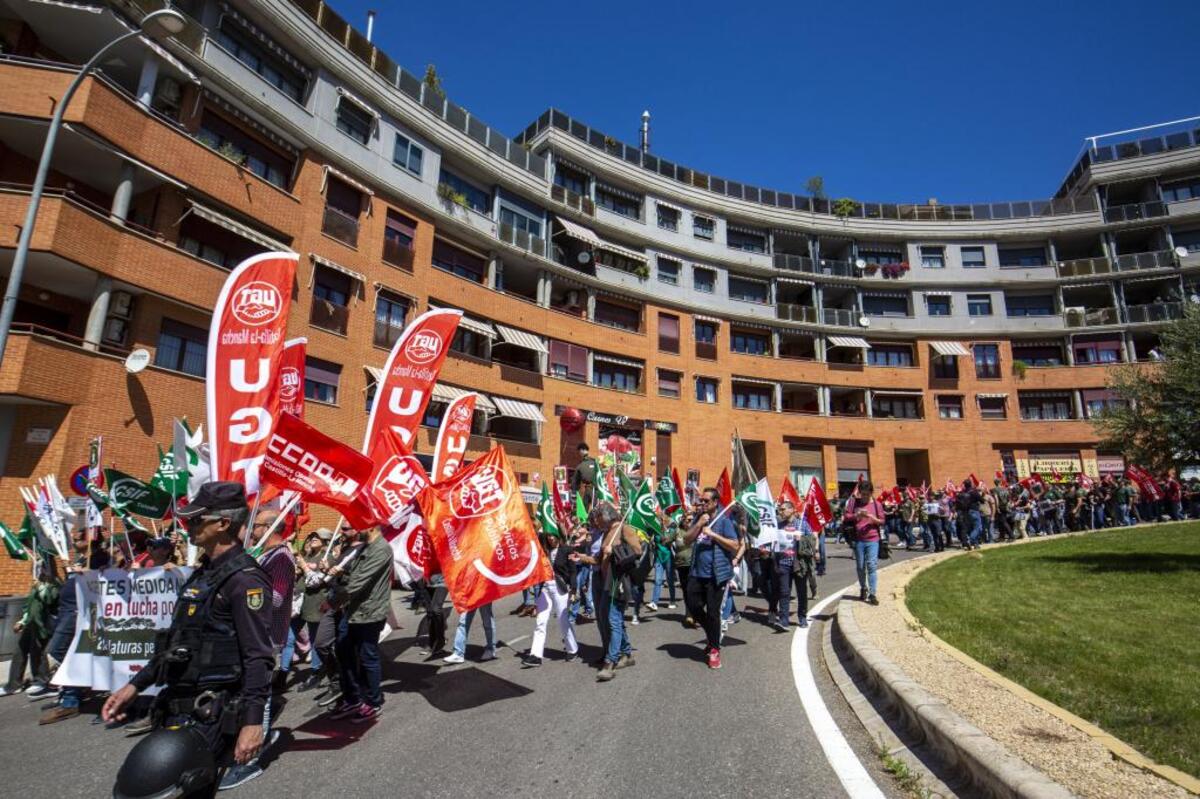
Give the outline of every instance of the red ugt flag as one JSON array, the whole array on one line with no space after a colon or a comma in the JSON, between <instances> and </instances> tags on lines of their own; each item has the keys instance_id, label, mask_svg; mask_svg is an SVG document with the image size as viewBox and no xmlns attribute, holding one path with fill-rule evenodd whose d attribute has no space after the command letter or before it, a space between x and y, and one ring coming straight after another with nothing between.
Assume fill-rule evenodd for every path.
<instances>
[{"instance_id":1,"label":"red ugt flag","mask_svg":"<svg viewBox=\"0 0 1200 799\"><path fill-rule=\"evenodd\" d=\"M280 411L291 414L300 419L304 418L304 385L307 338L301 337L285 342L278 375L278 388L280 403Z\"/></svg>"}]
</instances>

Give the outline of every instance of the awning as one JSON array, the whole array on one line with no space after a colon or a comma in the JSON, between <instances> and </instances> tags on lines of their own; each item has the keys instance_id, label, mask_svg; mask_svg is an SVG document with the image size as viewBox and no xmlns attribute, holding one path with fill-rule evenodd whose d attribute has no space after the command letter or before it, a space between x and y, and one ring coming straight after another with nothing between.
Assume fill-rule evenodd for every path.
<instances>
[{"instance_id":1,"label":"awning","mask_svg":"<svg viewBox=\"0 0 1200 799\"><path fill-rule=\"evenodd\" d=\"M742 226L734 224L727 223L726 227L728 231L734 232L766 238L766 233L764 230L751 227Z\"/></svg>"},{"instance_id":2,"label":"awning","mask_svg":"<svg viewBox=\"0 0 1200 799\"><path fill-rule=\"evenodd\" d=\"M470 317L464 313L461 318L459 324L461 327L491 339L497 338L497 333L490 323ZM431 310L442 308L448 308L453 309L453 306L446 306L430 302L427 309Z\"/></svg>"},{"instance_id":3,"label":"awning","mask_svg":"<svg viewBox=\"0 0 1200 799\"><path fill-rule=\"evenodd\" d=\"M1008 395L1007 393L976 393L976 399L1007 399Z\"/></svg>"},{"instance_id":4,"label":"awning","mask_svg":"<svg viewBox=\"0 0 1200 799\"><path fill-rule=\"evenodd\" d=\"M656 206L664 208L675 211L677 213L681 214L683 213L682 209L676 206L658 199L655 199Z\"/></svg>"},{"instance_id":5,"label":"awning","mask_svg":"<svg viewBox=\"0 0 1200 799\"><path fill-rule=\"evenodd\" d=\"M948 297L952 296L952 292L948 291L925 291L924 294L927 297Z\"/></svg>"},{"instance_id":6,"label":"awning","mask_svg":"<svg viewBox=\"0 0 1200 799\"><path fill-rule=\"evenodd\" d=\"M132 165L138 169L153 175L157 178L172 185L184 191L188 188L186 184L117 149L107 142L96 136L86 129L81 127L76 127L69 123L64 123L63 127L98 148Z\"/></svg>"},{"instance_id":7,"label":"awning","mask_svg":"<svg viewBox=\"0 0 1200 799\"><path fill-rule=\"evenodd\" d=\"M590 228L559 216L555 217L563 227L563 231L569 236L585 243L592 247L599 247L602 243L600 239Z\"/></svg>"},{"instance_id":8,"label":"awning","mask_svg":"<svg viewBox=\"0 0 1200 799\"><path fill-rule=\"evenodd\" d=\"M1083 288L1098 287L1108 288L1111 284L1105 281L1095 281L1091 282L1087 282L1063 284L1062 286L1063 290Z\"/></svg>"},{"instance_id":9,"label":"awning","mask_svg":"<svg viewBox=\"0 0 1200 799\"><path fill-rule=\"evenodd\" d=\"M629 259L643 263L647 262L647 255L643 253L618 245L605 241L601 241L597 246L599 249L611 252L622 256Z\"/></svg>"},{"instance_id":10,"label":"awning","mask_svg":"<svg viewBox=\"0 0 1200 799\"><path fill-rule=\"evenodd\" d=\"M859 337L841 336L828 336L827 341L832 346L836 346L861 349L871 349L871 345L864 339Z\"/></svg>"},{"instance_id":11,"label":"awning","mask_svg":"<svg viewBox=\"0 0 1200 799\"><path fill-rule=\"evenodd\" d=\"M866 389L871 392L873 397L888 396L906 396L923 397L923 392L920 390L898 389Z\"/></svg>"},{"instance_id":12,"label":"awning","mask_svg":"<svg viewBox=\"0 0 1200 799\"><path fill-rule=\"evenodd\" d=\"M646 364L632 360L602 353L596 352L592 354L595 360L601 360L605 362L637 369L644 369Z\"/></svg>"},{"instance_id":13,"label":"awning","mask_svg":"<svg viewBox=\"0 0 1200 799\"><path fill-rule=\"evenodd\" d=\"M362 274L315 253L310 253L310 258L314 263L341 273L365 285L365 276Z\"/></svg>"},{"instance_id":14,"label":"awning","mask_svg":"<svg viewBox=\"0 0 1200 799\"><path fill-rule=\"evenodd\" d=\"M765 385L774 387L778 384L776 381L772 381L755 378L733 376L730 378L731 382L743 383L761 385Z\"/></svg>"},{"instance_id":15,"label":"awning","mask_svg":"<svg viewBox=\"0 0 1200 799\"><path fill-rule=\"evenodd\" d=\"M523 419L535 422L544 423L546 420L539 406L532 403L498 397L493 398L499 416Z\"/></svg>"},{"instance_id":16,"label":"awning","mask_svg":"<svg viewBox=\"0 0 1200 799\"><path fill-rule=\"evenodd\" d=\"M715 323L719 324L725 321L720 318L699 314L693 314L693 319L698 321L702 321Z\"/></svg>"},{"instance_id":17,"label":"awning","mask_svg":"<svg viewBox=\"0 0 1200 799\"><path fill-rule=\"evenodd\" d=\"M519 330L496 323L495 327L502 341L511 344L542 353L548 353L547 347L539 337L527 332Z\"/></svg>"},{"instance_id":18,"label":"awning","mask_svg":"<svg viewBox=\"0 0 1200 799\"><path fill-rule=\"evenodd\" d=\"M557 163L575 171L580 172L591 177L592 173L590 169L575 162L567 158L556 152L553 153L554 159Z\"/></svg>"},{"instance_id":19,"label":"awning","mask_svg":"<svg viewBox=\"0 0 1200 799\"><path fill-rule=\"evenodd\" d=\"M776 277L777 282L787 283L810 286L816 285L813 281L787 277Z\"/></svg>"},{"instance_id":20,"label":"awning","mask_svg":"<svg viewBox=\"0 0 1200 799\"><path fill-rule=\"evenodd\" d=\"M450 403L468 394L473 393L477 394L476 403L476 409L485 411L489 413L496 413L497 407L488 396L479 392L473 392L469 390L443 384L439 382L434 385L432 392L432 398L442 402Z\"/></svg>"},{"instance_id":21,"label":"awning","mask_svg":"<svg viewBox=\"0 0 1200 799\"><path fill-rule=\"evenodd\" d=\"M364 369L376 384L382 382L382 371L380 368L369 366L364 366Z\"/></svg>"},{"instance_id":22,"label":"awning","mask_svg":"<svg viewBox=\"0 0 1200 799\"><path fill-rule=\"evenodd\" d=\"M369 196L374 196L374 191L355 179L343 172L329 165L324 165L321 189L322 194L325 192L330 174L361 192Z\"/></svg>"},{"instance_id":23,"label":"awning","mask_svg":"<svg viewBox=\"0 0 1200 799\"><path fill-rule=\"evenodd\" d=\"M381 115L365 101L348 91L343 86L338 86L337 91L341 98L346 100L357 106L378 122Z\"/></svg>"},{"instance_id":24,"label":"awning","mask_svg":"<svg viewBox=\"0 0 1200 799\"><path fill-rule=\"evenodd\" d=\"M1064 343L1060 340L1020 340L1018 339L1011 342L1013 347L1050 347L1061 348Z\"/></svg>"},{"instance_id":25,"label":"awning","mask_svg":"<svg viewBox=\"0 0 1200 799\"><path fill-rule=\"evenodd\" d=\"M970 354L966 348L960 342L946 341L931 341L930 344L937 354L943 356L966 356Z\"/></svg>"},{"instance_id":26,"label":"awning","mask_svg":"<svg viewBox=\"0 0 1200 799\"><path fill-rule=\"evenodd\" d=\"M863 291L861 296L865 297L893 299L907 299L907 292L887 291Z\"/></svg>"},{"instance_id":27,"label":"awning","mask_svg":"<svg viewBox=\"0 0 1200 799\"><path fill-rule=\"evenodd\" d=\"M190 201L190 212L203 219L227 230L245 239L260 245L271 251L294 252L291 248L279 241L263 234L227 216L194 201Z\"/></svg>"},{"instance_id":28,"label":"awning","mask_svg":"<svg viewBox=\"0 0 1200 799\"><path fill-rule=\"evenodd\" d=\"M138 35L138 41L175 69L187 77L189 81L197 86L201 85L201 80L195 73L163 47L145 35ZM124 27L130 31L138 30L134 26L129 24L124 18L113 12L112 16ZM60 3L54 4L79 9L82 8L75 4Z\"/></svg>"},{"instance_id":29,"label":"awning","mask_svg":"<svg viewBox=\"0 0 1200 799\"><path fill-rule=\"evenodd\" d=\"M1162 275L1146 277L1129 278L1124 281L1125 284L1129 284L1153 282L1160 282L1166 280L1176 280L1176 274L1164 274Z\"/></svg>"},{"instance_id":30,"label":"awning","mask_svg":"<svg viewBox=\"0 0 1200 799\"><path fill-rule=\"evenodd\" d=\"M288 51L279 45L275 40L260 29L230 4L224 2L220 4L224 13L230 16L278 57L290 66L303 74L306 78L311 79L313 73L306 64L298 60Z\"/></svg>"},{"instance_id":31,"label":"awning","mask_svg":"<svg viewBox=\"0 0 1200 799\"><path fill-rule=\"evenodd\" d=\"M735 328L752 329L758 329L773 332L774 328L765 324L739 320L730 320L729 324L731 329Z\"/></svg>"},{"instance_id":32,"label":"awning","mask_svg":"<svg viewBox=\"0 0 1200 799\"><path fill-rule=\"evenodd\" d=\"M640 203L643 199L642 195L637 194L637 193L597 181L596 188L614 195L623 197Z\"/></svg>"}]
</instances>

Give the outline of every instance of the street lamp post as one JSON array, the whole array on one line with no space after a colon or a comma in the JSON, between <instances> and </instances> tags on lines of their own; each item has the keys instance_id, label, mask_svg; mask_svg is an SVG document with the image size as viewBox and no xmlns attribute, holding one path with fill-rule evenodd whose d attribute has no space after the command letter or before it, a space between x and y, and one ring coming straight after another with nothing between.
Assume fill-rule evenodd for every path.
<instances>
[{"instance_id":1,"label":"street lamp post","mask_svg":"<svg viewBox=\"0 0 1200 799\"><path fill-rule=\"evenodd\" d=\"M170 8L164 8L149 14L143 18L138 29L122 35L106 44L81 67L57 104L49 126L30 196L29 204L18 242L0 311L0 367L2 367L7 341L9 335L38 212L50 166L56 141L68 104L82 82L107 53L119 44L143 34L160 39L175 35L184 29L186 21L180 12Z\"/></svg>"}]
</instances>

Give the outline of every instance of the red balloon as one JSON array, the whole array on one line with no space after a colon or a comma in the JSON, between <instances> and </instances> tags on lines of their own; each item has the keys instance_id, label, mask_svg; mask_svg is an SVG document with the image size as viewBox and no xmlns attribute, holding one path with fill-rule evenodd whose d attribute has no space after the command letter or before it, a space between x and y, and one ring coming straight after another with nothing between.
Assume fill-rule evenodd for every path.
<instances>
[{"instance_id":1,"label":"red balloon","mask_svg":"<svg viewBox=\"0 0 1200 799\"><path fill-rule=\"evenodd\" d=\"M567 408L562 413L560 417L560 424L561 428L569 433L572 433L582 429L586 421L582 412L576 408Z\"/></svg>"},{"instance_id":2,"label":"red balloon","mask_svg":"<svg viewBox=\"0 0 1200 799\"><path fill-rule=\"evenodd\" d=\"M611 434L606 441L608 451L617 454L623 454L631 451L633 448L632 444L624 437L617 434Z\"/></svg>"}]
</instances>

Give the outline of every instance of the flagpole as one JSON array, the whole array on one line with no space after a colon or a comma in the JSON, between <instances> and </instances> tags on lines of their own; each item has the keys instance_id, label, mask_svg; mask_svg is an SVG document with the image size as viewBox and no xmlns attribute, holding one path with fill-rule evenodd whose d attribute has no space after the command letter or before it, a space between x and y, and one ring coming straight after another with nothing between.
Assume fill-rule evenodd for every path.
<instances>
[{"instance_id":1,"label":"flagpole","mask_svg":"<svg viewBox=\"0 0 1200 799\"><path fill-rule=\"evenodd\" d=\"M262 490L256 492L254 502L247 521L244 535L243 544L244 549L249 549L250 538L257 513L259 508Z\"/></svg>"},{"instance_id":2,"label":"flagpole","mask_svg":"<svg viewBox=\"0 0 1200 799\"><path fill-rule=\"evenodd\" d=\"M341 538L341 528L345 518L344 516L340 516L337 524L337 528L334 534L326 548L322 558L322 563L327 565L329 556L332 550L332 546Z\"/></svg>"}]
</instances>

